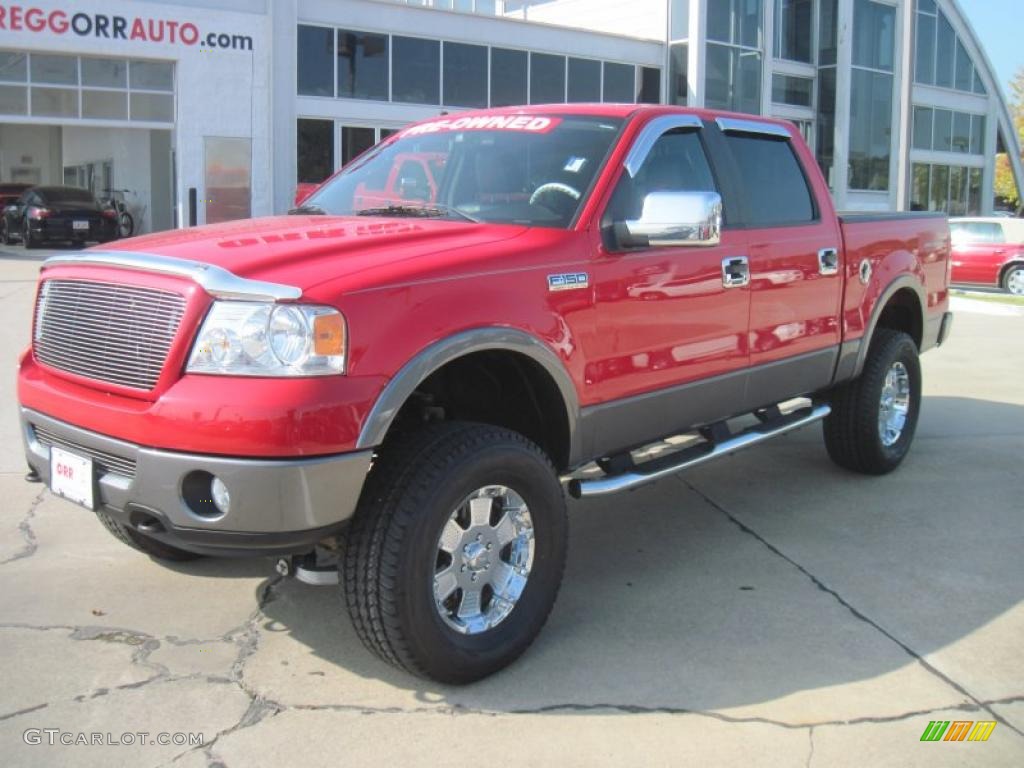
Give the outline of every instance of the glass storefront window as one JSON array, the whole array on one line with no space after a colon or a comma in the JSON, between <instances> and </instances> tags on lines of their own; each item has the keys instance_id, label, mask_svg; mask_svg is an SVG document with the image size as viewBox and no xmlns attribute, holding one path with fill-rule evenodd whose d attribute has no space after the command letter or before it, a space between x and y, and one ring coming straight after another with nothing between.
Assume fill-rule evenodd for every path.
<instances>
[{"instance_id":1,"label":"glass storefront window","mask_svg":"<svg viewBox=\"0 0 1024 768\"><path fill-rule=\"evenodd\" d=\"M949 197L948 193L949 181L949 170L948 166L933 166L931 170L931 190L929 202L929 210L938 211L947 211Z\"/></svg>"},{"instance_id":2,"label":"glass storefront window","mask_svg":"<svg viewBox=\"0 0 1024 768\"><path fill-rule=\"evenodd\" d=\"M680 40L688 38L689 0L671 0L670 5L670 40Z\"/></svg>"},{"instance_id":3,"label":"glass storefront window","mask_svg":"<svg viewBox=\"0 0 1024 768\"><path fill-rule=\"evenodd\" d=\"M342 166L346 165L375 144L375 129L370 127L342 126L340 130L342 161Z\"/></svg>"},{"instance_id":4,"label":"glass storefront window","mask_svg":"<svg viewBox=\"0 0 1024 768\"><path fill-rule=\"evenodd\" d=\"M28 107L27 87L23 86L0 85L0 114L19 115L27 115Z\"/></svg>"},{"instance_id":5,"label":"glass storefront window","mask_svg":"<svg viewBox=\"0 0 1024 768\"><path fill-rule=\"evenodd\" d=\"M952 151L953 133L953 128L952 113L948 110L936 109L934 121L934 135L932 148L935 150L948 152Z\"/></svg>"},{"instance_id":6,"label":"glass storefront window","mask_svg":"<svg viewBox=\"0 0 1024 768\"><path fill-rule=\"evenodd\" d=\"M334 96L334 77L332 69L332 62L334 58L334 38L333 29L299 24L297 32L297 90L300 95L315 96Z\"/></svg>"},{"instance_id":7,"label":"glass storefront window","mask_svg":"<svg viewBox=\"0 0 1024 768\"><path fill-rule=\"evenodd\" d=\"M950 187L948 213L952 216L964 216L967 212L967 174L965 168L957 166L951 166L949 169Z\"/></svg>"},{"instance_id":8,"label":"glass storefront window","mask_svg":"<svg viewBox=\"0 0 1024 768\"><path fill-rule=\"evenodd\" d=\"M641 67L641 76L640 89L638 100L641 103L657 104L661 102L661 69L652 67Z\"/></svg>"},{"instance_id":9,"label":"glass storefront window","mask_svg":"<svg viewBox=\"0 0 1024 768\"><path fill-rule=\"evenodd\" d=\"M817 139L816 146L818 163L830 187L834 189L833 171L835 131L836 91L836 67L827 67L819 69L818 81Z\"/></svg>"},{"instance_id":10,"label":"glass storefront window","mask_svg":"<svg viewBox=\"0 0 1024 768\"><path fill-rule=\"evenodd\" d=\"M911 211L924 211L929 210L930 167L925 164L914 164L912 168L911 193Z\"/></svg>"},{"instance_id":11,"label":"glass storefront window","mask_svg":"<svg viewBox=\"0 0 1024 768\"><path fill-rule=\"evenodd\" d=\"M939 12L938 17L936 52L937 50L935 77L935 85L952 89L954 82L956 36L953 29L945 15Z\"/></svg>"},{"instance_id":12,"label":"glass storefront window","mask_svg":"<svg viewBox=\"0 0 1024 768\"><path fill-rule=\"evenodd\" d=\"M440 104L440 42L436 40L397 36L392 36L393 53L392 86L392 100L398 102L425 104Z\"/></svg>"},{"instance_id":13,"label":"glass storefront window","mask_svg":"<svg viewBox=\"0 0 1024 768\"><path fill-rule=\"evenodd\" d=\"M135 121L158 122L174 122L174 105L173 96L166 94L130 93L130 120Z\"/></svg>"},{"instance_id":14,"label":"glass storefront window","mask_svg":"<svg viewBox=\"0 0 1024 768\"><path fill-rule=\"evenodd\" d=\"M126 60L82 57L81 62L81 69L82 85L107 88L118 88L123 89L127 87L127 64Z\"/></svg>"},{"instance_id":15,"label":"glass storefront window","mask_svg":"<svg viewBox=\"0 0 1024 768\"><path fill-rule=\"evenodd\" d=\"M819 66L828 66L837 64L838 38L838 0L819 0Z\"/></svg>"},{"instance_id":16,"label":"glass storefront window","mask_svg":"<svg viewBox=\"0 0 1024 768\"><path fill-rule=\"evenodd\" d=\"M78 91L73 89L33 87L31 91L31 114L35 116L70 117L78 117Z\"/></svg>"},{"instance_id":17,"label":"glass storefront window","mask_svg":"<svg viewBox=\"0 0 1024 768\"><path fill-rule=\"evenodd\" d=\"M444 67L443 97L445 105L482 108L487 107L488 95L487 67L488 51L486 46L444 42Z\"/></svg>"},{"instance_id":18,"label":"glass storefront window","mask_svg":"<svg viewBox=\"0 0 1024 768\"><path fill-rule=\"evenodd\" d=\"M123 120L128 119L128 93L124 91L106 91L82 89L82 117L93 119L116 119Z\"/></svg>"},{"instance_id":19,"label":"glass storefront window","mask_svg":"<svg viewBox=\"0 0 1024 768\"><path fill-rule=\"evenodd\" d=\"M913 115L913 148L929 150L932 149L933 109L926 107L916 107L915 105Z\"/></svg>"},{"instance_id":20,"label":"glass storefront window","mask_svg":"<svg viewBox=\"0 0 1024 768\"><path fill-rule=\"evenodd\" d=\"M978 168L973 168L969 170L968 183L968 194L967 215L977 215L981 213L982 199L982 169Z\"/></svg>"},{"instance_id":21,"label":"glass storefront window","mask_svg":"<svg viewBox=\"0 0 1024 768\"><path fill-rule=\"evenodd\" d=\"M813 5L811 0L775 0L775 30L774 55L778 58L808 63L812 63L811 50L812 38Z\"/></svg>"},{"instance_id":22,"label":"glass storefront window","mask_svg":"<svg viewBox=\"0 0 1024 768\"><path fill-rule=\"evenodd\" d=\"M755 48L761 48L762 12L763 0L715 0L707 4L707 36L709 40Z\"/></svg>"},{"instance_id":23,"label":"glass storefront window","mask_svg":"<svg viewBox=\"0 0 1024 768\"><path fill-rule=\"evenodd\" d=\"M953 151L965 153L969 152L970 148L971 116L964 113L956 112L954 116L952 142Z\"/></svg>"},{"instance_id":24,"label":"glass storefront window","mask_svg":"<svg viewBox=\"0 0 1024 768\"><path fill-rule=\"evenodd\" d=\"M986 118L980 115L971 115L971 133L970 150L971 154L980 155L984 153Z\"/></svg>"},{"instance_id":25,"label":"glass storefront window","mask_svg":"<svg viewBox=\"0 0 1024 768\"><path fill-rule=\"evenodd\" d=\"M251 217L251 138L204 137L204 186L206 213L206 223L217 223Z\"/></svg>"},{"instance_id":26,"label":"glass storefront window","mask_svg":"<svg viewBox=\"0 0 1024 768\"><path fill-rule=\"evenodd\" d=\"M297 183L320 183L330 175L335 168L334 157L333 122L329 120L307 119L299 118L297 122Z\"/></svg>"},{"instance_id":27,"label":"glass storefront window","mask_svg":"<svg viewBox=\"0 0 1024 768\"><path fill-rule=\"evenodd\" d=\"M347 98L381 100L386 101L388 96L389 48L389 37L383 34L370 34L339 29L337 33L336 61L337 67L337 97Z\"/></svg>"},{"instance_id":28,"label":"glass storefront window","mask_svg":"<svg viewBox=\"0 0 1024 768\"><path fill-rule=\"evenodd\" d=\"M496 107L520 105L527 103L527 85L528 55L526 51L498 48L491 48L491 105Z\"/></svg>"},{"instance_id":29,"label":"glass storefront window","mask_svg":"<svg viewBox=\"0 0 1024 768\"><path fill-rule=\"evenodd\" d=\"M74 56L69 56L33 53L30 58L30 79L32 83L39 83L65 85L78 85L78 59Z\"/></svg>"},{"instance_id":30,"label":"glass storefront window","mask_svg":"<svg viewBox=\"0 0 1024 768\"><path fill-rule=\"evenodd\" d=\"M173 64L169 62L162 62L130 60L130 88L135 89L163 91L172 92L174 87Z\"/></svg>"},{"instance_id":31,"label":"glass storefront window","mask_svg":"<svg viewBox=\"0 0 1024 768\"><path fill-rule=\"evenodd\" d=\"M561 103L565 101L565 79L566 57L551 54L531 53L530 64L530 104Z\"/></svg>"},{"instance_id":32,"label":"glass storefront window","mask_svg":"<svg viewBox=\"0 0 1024 768\"><path fill-rule=\"evenodd\" d=\"M636 83L635 66L609 62L604 62L604 71L603 101L618 103L634 103L636 95Z\"/></svg>"},{"instance_id":33,"label":"glass storefront window","mask_svg":"<svg viewBox=\"0 0 1024 768\"><path fill-rule=\"evenodd\" d=\"M850 123L850 166L849 187L856 190L885 191L889 189L889 179L891 144L893 75L855 68L852 72L851 93L851 114L858 116Z\"/></svg>"},{"instance_id":34,"label":"glass storefront window","mask_svg":"<svg viewBox=\"0 0 1024 768\"><path fill-rule=\"evenodd\" d=\"M916 17L915 78L918 83L932 85L935 81L935 71L936 17L918 12Z\"/></svg>"},{"instance_id":35,"label":"glass storefront window","mask_svg":"<svg viewBox=\"0 0 1024 768\"><path fill-rule=\"evenodd\" d=\"M772 84L772 101L775 103L809 107L812 105L813 79L779 74L774 74Z\"/></svg>"},{"instance_id":36,"label":"glass storefront window","mask_svg":"<svg viewBox=\"0 0 1024 768\"><path fill-rule=\"evenodd\" d=\"M871 0L857 0L854 9L853 66L892 71L894 62L895 30L896 7Z\"/></svg>"},{"instance_id":37,"label":"glass storefront window","mask_svg":"<svg viewBox=\"0 0 1024 768\"><path fill-rule=\"evenodd\" d=\"M667 98L668 103L676 105L686 105L688 97L688 44L671 44L670 51L670 61L669 80Z\"/></svg>"},{"instance_id":38,"label":"glass storefront window","mask_svg":"<svg viewBox=\"0 0 1024 768\"><path fill-rule=\"evenodd\" d=\"M23 83L27 81L27 55L23 53L8 51L0 51L0 82L18 82Z\"/></svg>"},{"instance_id":39,"label":"glass storefront window","mask_svg":"<svg viewBox=\"0 0 1024 768\"><path fill-rule=\"evenodd\" d=\"M569 57L568 66L568 96L567 101L571 103L586 102L601 102L601 61Z\"/></svg>"},{"instance_id":40,"label":"glass storefront window","mask_svg":"<svg viewBox=\"0 0 1024 768\"><path fill-rule=\"evenodd\" d=\"M956 49L956 58L954 87L958 90L969 92L972 88L973 78L973 65L965 47L962 42L958 38Z\"/></svg>"},{"instance_id":41,"label":"glass storefront window","mask_svg":"<svg viewBox=\"0 0 1024 768\"><path fill-rule=\"evenodd\" d=\"M707 66L705 103L709 108L759 114L761 99L761 57L760 53L730 46L709 43L707 47L706 66Z\"/></svg>"}]
</instances>

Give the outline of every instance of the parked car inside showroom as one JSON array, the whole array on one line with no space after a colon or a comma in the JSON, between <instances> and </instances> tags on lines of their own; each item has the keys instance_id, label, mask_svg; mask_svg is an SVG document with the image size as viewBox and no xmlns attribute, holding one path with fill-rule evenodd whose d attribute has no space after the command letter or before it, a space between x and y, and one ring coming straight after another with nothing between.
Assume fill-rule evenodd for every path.
<instances>
[{"instance_id":1,"label":"parked car inside showroom","mask_svg":"<svg viewBox=\"0 0 1024 768\"><path fill-rule=\"evenodd\" d=\"M12 244L17 237L29 250L48 242L60 241L84 244L89 241L106 242L117 238L117 212L105 206L87 189L63 186L36 186L26 190L11 204L4 206L0 226L0 237L4 244Z\"/></svg>"},{"instance_id":2,"label":"parked car inside showroom","mask_svg":"<svg viewBox=\"0 0 1024 768\"><path fill-rule=\"evenodd\" d=\"M997 216L986 218L955 218L950 221L952 241L952 263L951 282L955 284L967 284L1001 288L1015 295L1024 296L1024 220Z\"/></svg>"}]
</instances>

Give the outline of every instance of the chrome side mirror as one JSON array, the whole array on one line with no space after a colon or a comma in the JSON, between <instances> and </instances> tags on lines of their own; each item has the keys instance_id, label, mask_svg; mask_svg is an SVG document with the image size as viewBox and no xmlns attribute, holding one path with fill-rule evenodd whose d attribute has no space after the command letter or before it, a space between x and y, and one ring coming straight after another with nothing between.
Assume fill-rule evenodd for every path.
<instances>
[{"instance_id":1,"label":"chrome side mirror","mask_svg":"<svg viewBox=\"0 0 1024 768\"><path fill-rule=\"evenodd\" d=\"M621 222L614 225L619 242L627 246L713 246L721 243L722 199L718 193L705 191L656 191L648 194L644 199L642 213L639 219Z\"/></svg>"}]
</instances>

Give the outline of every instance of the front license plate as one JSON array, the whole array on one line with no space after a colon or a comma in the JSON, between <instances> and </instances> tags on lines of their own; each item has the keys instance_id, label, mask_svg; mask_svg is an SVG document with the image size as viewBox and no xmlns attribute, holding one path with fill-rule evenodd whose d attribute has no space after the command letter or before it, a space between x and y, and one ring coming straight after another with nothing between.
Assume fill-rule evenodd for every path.
<instances>
[{"instance_id":1,"label":"front license plate","mask_svg":"<svg viewBox=\"0 0 1024 768\"><path fill-rule=\"evenodd\" d=\"M50 486L53 493L82 505L90 509L94 509L94 482L93 463L90 458L80 456L55 446L50 447Z\"/></svg>"},{"instance_id":2,"label":"front license plate","mask_svg":"<svg viewBox=\"0 0 1024 768\"><path fill-rule=\"evenodd\" d=\"M89 222L86 220L73 220L73 230L89 230Z\"/></svg>"}]
</instances>

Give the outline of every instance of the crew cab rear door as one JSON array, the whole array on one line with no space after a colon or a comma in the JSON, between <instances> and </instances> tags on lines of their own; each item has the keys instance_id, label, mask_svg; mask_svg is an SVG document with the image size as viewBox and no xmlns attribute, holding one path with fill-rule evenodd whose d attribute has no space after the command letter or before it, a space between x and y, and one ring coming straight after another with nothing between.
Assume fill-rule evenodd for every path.
<instances>
[{"instance_id":1,"label":"crew cab rear door","mask_svg":"<svg viewBox=\"0 0 1024 768\"><path fill-rule=\"evenodd\" d=\"M734 192L739 199L736 225L746 233L750 276L750 373L746 406L752 409L826 387L833 378L841 335L840 320L843 280L841 232L824 185L816 196L811 181L814 161L805 145L779 124L743 119L720 118L708 130L710 139L732 163Z\"/></svg>"}]
</instances>

